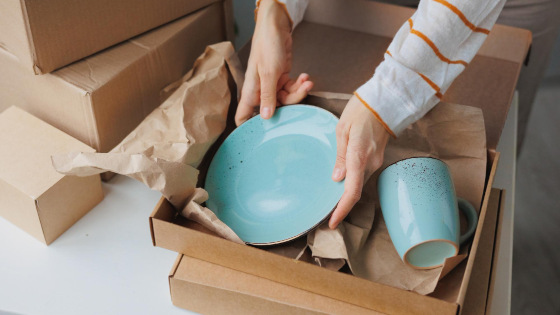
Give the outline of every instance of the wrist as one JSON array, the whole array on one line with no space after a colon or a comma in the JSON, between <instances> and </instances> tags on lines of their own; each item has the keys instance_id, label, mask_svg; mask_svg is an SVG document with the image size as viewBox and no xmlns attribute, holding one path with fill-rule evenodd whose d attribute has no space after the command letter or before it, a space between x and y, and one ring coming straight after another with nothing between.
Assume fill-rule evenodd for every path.
<instances>
[{"instance_id":1,"label":"wrist","mask_svg":"<svg viewBox=\"0 0 560 315\"><path fill-rule=\"evenodd\" d=\"M395 134L379 114L379 113L372 108L357 92L354 92L354 95L359 101L363 106L363 109L369 111L371 115L370 117L375 124L380 130L383 129L387 135L392 136L390 137L396 138Z\"/></svg>"},{"instance_id":2,"label":"wrist","mask_svg":"<svg viewBox=\"0 0 560 315\"><path fill-rule=\"evenodd\" d=\"M276 0L259 0L255 11L256 19L257 24L269 23L277 27L282 30L287 30L285 31L291 32L292 28L292 21L289 15L285 4L281 3Z\"/></svg>"}]
</instances>

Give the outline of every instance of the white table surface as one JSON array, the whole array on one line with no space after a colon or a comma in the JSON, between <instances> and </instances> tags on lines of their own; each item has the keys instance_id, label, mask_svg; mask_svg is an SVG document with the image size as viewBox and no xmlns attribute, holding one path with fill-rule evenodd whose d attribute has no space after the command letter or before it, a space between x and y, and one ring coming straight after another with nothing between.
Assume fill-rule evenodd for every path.
<instances>
[{"instance_id":1,"label":"white table surface","mask_svg":"<svg viewBox=\"0 0 560 315\"><path fill-rule=\"evenodd\" d=\"M97 206L48 247L28 235L0 216L0 313L7 312L22 314L173 314L192 314L188 311L172 306L167 277L177 253L152 246L148 218L160 195L137 182L122 175L104 184L105 199Z\"/></svg>"}]
</instances>

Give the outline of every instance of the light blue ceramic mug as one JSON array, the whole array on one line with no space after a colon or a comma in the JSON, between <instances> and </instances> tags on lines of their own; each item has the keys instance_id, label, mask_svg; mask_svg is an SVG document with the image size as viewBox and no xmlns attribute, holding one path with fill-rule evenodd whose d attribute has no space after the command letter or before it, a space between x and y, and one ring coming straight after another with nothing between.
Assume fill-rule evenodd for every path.
<instances>
[{"instance_id":1,"label":"light blue ceramic mug","mask_svg":"<svg viewBox=\"0 0 560 315\"><path fill-rule=\"evenodd\" d=\"M447 258L457 255L460 245L472 236L477 225L478 217L474 207L467 201L456 197L455 190L448 166L442 161L438 159L425 157L418 157L399 161L389 166L382 171L378 180L378 189L381 208L390 237L400 257L407 265L419 269L427 269L441 266ZM459 208L465 215L468 222L468 228L464 235L460 235Z\"/></svg>"}]
</instances>

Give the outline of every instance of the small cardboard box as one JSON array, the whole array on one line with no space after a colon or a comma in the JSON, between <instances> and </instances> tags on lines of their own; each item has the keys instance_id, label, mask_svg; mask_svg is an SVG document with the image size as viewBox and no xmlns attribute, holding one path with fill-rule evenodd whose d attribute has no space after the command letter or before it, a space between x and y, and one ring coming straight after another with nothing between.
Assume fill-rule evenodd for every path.
<instances>
[{"instance_id":1,"label":"small cardboard box","mask_svg":"<svg viewBox=\"0 0 560 315\"><path fill-rule=\"evenodd\" d=\"M222 1L211 5L192 14L63 68L52 73L39 76L30 73L10 55L0 49L0 111L11 105L17 105L39 118L94 148L99 152L108 152L139 124L143 119L169 95L163 88L179 79L191 68L194 61L204 50L206 46L226 39L230 25L225 18L228 1Z\"/></svg>"},{"instance_id":2,"label":"small cardboard box","mask_svg":"<svg viewBox=\"0 0 560 315\"><path fill-rule=\"evenodd\" d=\"M397 314L458 314L464 307L470 280L475 278L473 272L478 253L486 251L488 247L482 243L488 230L496 229L495 210L490 208L491 189L499 158L499 154L496 149L513 95L520 69L526 57L531 41L530 31L504 26L496 25L478 54L464 72L456 80L443 97L446 102L480 107L484 115L487 137L488 159L487 176L478 225L467 259L442 280L432 295L425 296L376 283L340 272L331 271L314 265L293 260L253 247L236 244L209 234L198 225L179 216L170 204L162 198L150 216L150 226L154 245L172 250L190 257L333 299L382 313ZM314 90L341 93L351 93L363 82L371 76L396 31L413 13L412 9L391 5L366 1L311 0L303 21L293 33L293 74L308 72L315 83ZM209 296L197 295L204 302L218 304ZM248 48L240 53L242 61L246 60ZM313 104L311 96L307 101Z\"/></svg>"},{"instance_id":3,"label":"small cardboard box","mask_svg":"<svg viewBox=\"0 0 560 315\"><path fill-rule=\"evenodd\" d=\"M35 117L16 107L12 107L0 114L0 215L45 244L50 244L103 199L103 194L99 175L85 177L65 176L55 171L51 163L51 155L62 152L74 151L95 152L95 150Z\"/></svg>"},{"instance_id":4,"label":"small cardboard box","mask_svg":"<svg viewBox=\"0 0 560 315\"><path fill-rule=\"evenodd\" d=\"M180 253L169 274L169 282L172 302L176 306L204 314L221 314L233 312L248 314L380 314L378 312L280 283L194 258L184 255ZM470 285L467 291L462 314L484 314L489 294L490 270L492 263L494 248L494 239L496 231L496 221L503 208L503 200L505 193L497 189L493 189L488 204L485 223L482 228L481 237L478 245L479 249L472 268ZM448 277L454 277L453 271Z\"/></svg>"},{"instance_id":5,"label":"small cardboard box","mask_svg":"<svg viewBox=\"0 0 560 315\"><path fill-rule=\"evenodd\" d=\"M106 48L193 12L219 0L145 0L141 1L129 0L53 0L45 1L23 0L8 0L0 2L0 48L13 55L23 66L25 71L37 74L48 73Z\"/></svg>"}]
</instances>

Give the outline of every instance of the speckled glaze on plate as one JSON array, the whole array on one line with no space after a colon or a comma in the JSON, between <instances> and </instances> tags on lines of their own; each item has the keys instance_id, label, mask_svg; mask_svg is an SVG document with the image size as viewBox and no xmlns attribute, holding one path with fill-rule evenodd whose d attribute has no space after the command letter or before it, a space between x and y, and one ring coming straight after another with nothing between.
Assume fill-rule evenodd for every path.
<instances>
[{"instance_id":1,"label":"speckled glaze on plate","mask_svg":"<svg viewBox=\"0 0 560 315\"><path fill-rule=\"evenodd\" d=\"M210 165L205 184L210 199L205 204L245 242L254 245L271 245L291 240L304 234L315 227L329 216L342 195L344 188L343 182L334 182L331 177L336 157L336 143L335 128L338 121L337 117L327 111L317 107L306 105L292 105L278 108L271 119L265 120L258 116L252 118L233 131L219 148Z\"/></svg>"}]
</instances>

